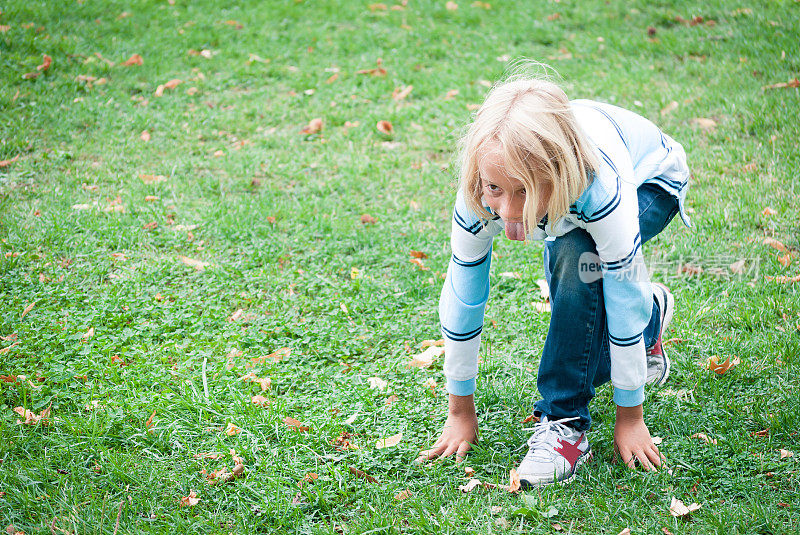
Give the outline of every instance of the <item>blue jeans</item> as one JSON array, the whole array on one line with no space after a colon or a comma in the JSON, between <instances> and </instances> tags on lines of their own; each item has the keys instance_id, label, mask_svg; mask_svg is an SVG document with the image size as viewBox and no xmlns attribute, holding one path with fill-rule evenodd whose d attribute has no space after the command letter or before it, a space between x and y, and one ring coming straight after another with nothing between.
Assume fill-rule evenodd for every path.
<instances>
[{"instance_id":1,"label":"blue jeans","mask_svg":"<svg viewBox=\"0 0 800 535\"><path fill-rule=\"evenodd\" d=\"M547 415L551 419L579 417L578 421L570 424L581 431L589 429L591 422L588 406L595 393L595 387L610 381L610 364L608 335L602 283L602 279L587 283L580 280L578 268L580 255L587 252L596 254L596 244L585 230L579 228L544 244L544 271L550 290L551 320L539 367L537 385L542 399L536 403L535 413ZM641 238L644 243L662 231L678 212L678 201L661 188L650 183L638 187L639 221ZM660 333L660 313L654 299L650 322L643 334L646 347L654 345Z\"/></svg>"}]
</instances>

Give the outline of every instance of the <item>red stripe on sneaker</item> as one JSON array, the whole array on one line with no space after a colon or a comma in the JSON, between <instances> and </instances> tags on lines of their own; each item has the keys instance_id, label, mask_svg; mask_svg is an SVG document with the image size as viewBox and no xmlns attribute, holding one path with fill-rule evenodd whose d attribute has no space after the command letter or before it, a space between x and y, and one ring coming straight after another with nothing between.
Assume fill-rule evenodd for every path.
<instances>
[{"instance_id":1,"label":"red stripe on sneaker","mask_svg":"<svg viewBox=\"0 0 800 535\"><path fill-rule=\"evenodd\" d=\"M583 433L574 444L562 439L558 439L557 442L562 446L559 448L555 448L555 451L562 455L570 464L573 469L576 462L580 456L583 453L578 446L582 441L585 435Z\"/></svg>"}]
</instances>

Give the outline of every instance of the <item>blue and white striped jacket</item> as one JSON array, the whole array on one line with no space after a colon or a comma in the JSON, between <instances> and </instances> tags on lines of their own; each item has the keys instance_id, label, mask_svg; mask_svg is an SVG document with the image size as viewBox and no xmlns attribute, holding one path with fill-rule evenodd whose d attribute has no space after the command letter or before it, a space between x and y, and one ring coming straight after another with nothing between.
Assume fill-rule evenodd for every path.
<instances>
[{"instance_id":1,"label":"blue and white striped jacket","mask_svg":"<svg viewBox=\"0 0 800 535\"><path fill-rule=\"evenodd\" d=\"M554 239L577 227L585 229L595 241L600 259L603 263L603 289L610 343L611 373L615 403L632 407L643 402L646 377L646 357L642 333L649 321L652 309L652 291L642 258L638 219L637 188L644 183L656 184L678 199L681 217L686 225L690 224L684 208L690 173L683 147L664 133L650 121L632 112L612 105L586 100L575 100L570 103L579 124L595 148L600 165L590 185L572 205L568 214L554 225L542 223L528 235L527 239ZM493 238L504 230L504 222L498 218L486 221L468 209L459 190L453 214L451 240L452 256L439 304L441 327L445 341L445 373L449 392L458 395L470 395L476 390L477 360L484 320L484 310L489 294L489 274Z\"/></svg>"}]
</instances>

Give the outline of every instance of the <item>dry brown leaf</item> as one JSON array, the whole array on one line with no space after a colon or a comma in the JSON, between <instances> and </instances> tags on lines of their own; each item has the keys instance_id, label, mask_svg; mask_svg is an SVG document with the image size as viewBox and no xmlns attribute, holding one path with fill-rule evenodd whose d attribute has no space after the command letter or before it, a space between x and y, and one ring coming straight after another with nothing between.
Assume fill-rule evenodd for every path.
<instances>
[{"instance_id":1,"label":"dry brown leaf","mask_svg":"<svg viewBox=\"0 0 800 535\"><path fill-rule=\"evenodd\" d=\"M395 402L399 400L399 396L393 394L392 395L388 397L385 401L385 406L390 406Z\"/></svg>"},{"instance_id":2,"label":"dry brown leaf","mask_svg":"<svg viewBox=\"0 0 800 535\"><path fill-rule=\"evenodd\" d=\"M378 220L372 216L368 214L363 214L360 216L360 220L362 224L367 225L375 224Z\"/></svg>"},{"instance_id":3,"label":"dry brown leaf","mask_svg":"<svg viewBox=\"0 0 800 535\"><path fill-rule=\"evenodd\" d=\"M458 491L459 490L464 493L469 493L477 487L482 485L482 483L479 479L475 478L471 478L467 483L458 487Z\"/></svg>"},{"instance_id":4,"label":"dry brown leaf","mask_svg":"<svg viewBox=\"0 0 800 535\"><path fill-rule=\"evenodd\" d=\"M36 303L36 301L30 303L24 308L21 316L20 319L24 318L26 314L30 312L34 307Z\"/></svg>"},{"instance_id":5,"label":"dry brown leaf","mask_svg":"<svg viewBox=\"0 0 800 535\"><path fill-rule=\"evenodd\" d=\"M392 96L393 100L398 102L403 100L411 93L413 89L413 85L409 85L403 88L398 87L393 91Z\"/></svg>"},{"instance_id":6,"label":"dry brown leaf","mask_svg":"<svg viewBox=\"0 0 800 535\"><path fill-rule=\"evenodd\" d=\"M409 261L415 265L416 265L418 269L424 271L428 271L430 268L427 267L421 259L417 258L411 258Z\"/></svg>"},{"instance_id":7,"label":"dry brown leaf","mask_svg":"<svg viewBox=\"0 0 800 535\"><path fill-rule=\"evenodd\" d=\"M438 384L435 379L431 378L427 378L422 384L422 386L433 389L437 388Z\"/></svg>"},{"instance_id":8,"label":"dry brown leaf","mask_svg":"<svg viewBox=\"0 0 800 535\"><path fill-rule=\"evenodd\" d=\"M18 530L17 530L15 526L13 524L9 524L6 529L7 535L25 535L24 531ZM3 495L5 495L5 492L3 492Z\"/></svg>"},{"instance_id":9,"label":"dry brown leaf","mask_svg":"<svg viewBox=\"0 0 800 535\"><path fill-rule=\"evenodd\" d=\"M378 377L370 377L367 379L370 385L369 388L370 390L377 389L380 391L384 391L387 388L388 384L386 381Z\"/></svg>"},{"instance_id":10,"label":"dry brown leaf","mask_svg":"<svg viewBox=\"0 0 800 535\"><path fill-rule=\"evenodd\" d=\"M386 5L387 4L379 3L375 3L373 4L369 4L368 7L372 12L379 11L384 11L388 9Z\"/></svg>"},{"instance_id":11,"label":"dry brown leaf","mask_svg":"<svg viewBox=\"0 0 800 535\"><path fill-rule=\"evenodd\" d=\"M167 82L158 86L155 92L155 97L162 97L165 90L170 90L174 89L184 81L177 79L172 79Z\"/></svg>"},{"instance_id":12,"label":"dry brown leaf","mask_svg":"<svg viewBox=\"0 0 800 535\"><path fill-rule=\"evenodd\" d=\"M154 410L145 423L145 429L146 427L148 433L152 433L153 431L152 427L153 423L153 420L156 413L156 410Z\"/></svg>"},{"instance_id":13,"label":"dry brown leaf","mask_svg":"<svg viewBox=\"0 0 800 535\"><path fill-rule=\"evenodd\" d=\"M235 20L227 20L223 23L230 26L233 26L236 30L240 30L243 29L243 25L237 21Z\"/></svg>"},{"instance_id":14,"label":"dry brown leaf","mask_svg":"<svg viewBox=\"0 0 800 535\"><path fill-rule=\"evenodd\" d=\"M18 379L18 377L12 374L13 375L0 375L0 382L15 383Z\"/></svg>"},{"instance_id":15,"label":"dry brown leaf","mask_svg":"<svg viewBox=\"0 0 800 535\"><path fill-rule=\"evenodd\" d=\"M267 407L270 403L268 399L265 397L261 395L256 395L251 398L251 402L259 406L263 407Z\"/></svg>"},{"instance_id":16,"label":"dry brown leaf","mask_svg":"<svg viewBox=\"0 0 800 535\"><path fill-rule=\"evenodd\" d=\"M298 432L306 432L310 430L309 426L304 426L300 421L294 418L290 417L285 417L283 420L284 424L288 426L291 429Z\"/></svg>"},{"instance_id":17,"label":"dry brown leaf","mask_svg":"<svg viewBox=\"0 0 800 535\"><path fill-rule=\"evenodd\" d=\"M0 349L0 355L9 353L11 349L18 345L19 345L20 341L15 341L10 345L6 348Z\"/></svg>"},{"instance_id":18,"label":"dry brown leaf","mask_svg":"<svg viewBox=\"0 0 800 535\"><path fill-rule=\"evenodd\" d=\"M381 120L376 123L376 127L378 131L385 135L390 136L393 134L393 126L391 122L385 120Z\"/></svg>"},{"instance_id":19,"label":"dry brown leaf","mask_svg":"<svg viewBox=\"0 0 800 535\"><path fill-rule=\"evenodd\" d=\"M432 366L435 359L444 353L444 347L432 345L421 353L413 356L411 361L405 365L408 368L412 367L421 368L428 368Z\"/></svg>"},{"instance_id":20,"label":"dry brown leaf","mask_svg":"<svg viewBox=\"0 0 800 535\"><path fill-rule=\"evenodd\" d=\"M140 135L140 139L145 142L149 142L151 140L151 136L149 132L147 130L143 130Z\"/></svg>"},{"instance_id":21,"label":"dry brown leaf","mask_svg":"<svg viewBox=\"0 0 800 535\"><path fill-rule=\"evenodd\" d=\"M200 500L194 491L190 491L189 495L181 498L180 501L180 506L183 507L187 506L190 507L194 506L198 504Z\"/></svg>"},{"instance_id":22,"label":"dry brown leaf","mask_svg":"<svg viewBox=\"0 0 800 535\"><path fill-rule=\"evenodd\" d=\"M631 531L630 528L625 527L621 532L620 531L618 535L631 535Z\"/></svg>"},{"instance_id":23,"label":"dry brown leaf","mask_svg":"<svg viewBox=\"0 0 800 535\"><path fill-rule=\"evenodd\" d=\"M140 174L139 177L143 182L145 184L150 184L162 182L166 180L166 177L162 175L144 174Z\"/></svg>"},{"instance_id":24,"label":"dry brown leaf","mask_svg":"<svg viewBox=\"0 0 800 535\"><path fill-rule=\"evenodd\" d=\"M767 216L771 216L776 215L778 214L777 210L774 209L768 206L762 211L762 215Z\"/></svg>"},{"instance_id":25,"label":"dry brown leaf","mask_svg":"<svg viewBox=\"0 0 800 535\"><path fill-rule=\"evenodd\" d=\"M420 344L420 349L424 349L431 346L444 346L444 339L440 339L436 340L423 340Z\"/></svg>"},{"instance_id":26,"label":"dry brown leaf","mask_svg":"<svg viewBox=\"0 0 800 535\"><path fill-rule=\"evenodd\" d=\"M386 69L382 67L382 58L377 58L377 67L372 69L362 69L357 71L357 74L366 74L376 76L385 76L387 73Z\"/></svg>"},{"instance_id":27,"label":"dry brown leaf","mask_svg":"<svg viewBox=\"0 0 800 535\"><path fill-rule=\"evenodd\" d=\"M323 128L324 124L321 118L315 118L310 120L308 124L301 130L301 134L308 135L319 133Z\"/></svg>"},{"instance_id":28,"label":"dry brown leaf","mask_svg":"<svg viewBox=\"0 0 800 535\"><path fill-rule=\"evenodd\" d=\"M94 336L95 332L95 331L94 327L90 327L87 331L87 332L82 335L81 340L85 342L85 341Z\"/></svg>"},{"instance_id":29,"label":"dry brown leaf","mask_svg":"<svg viewBox=\"0 0 800 535\"><path fill-rule=\"evenodd\" d=\"M416 258L424 259L429 258L427 254L421 251L411 250L410 253L411 257Z\"/></svg>"},{"instance_id":30,"label":"dry brown leaf","mask_svg":"<svg viewBox=\"0 0 800 535\"><path fill-rule=\"evenodd\" d=\"M794 452L784 449L780 449L780 459L782 459L789 458L794 456Z\"/></svg>"},{"instance_id":31,"label":"dry brown leaf","mask_svg":"<svg viewBox=\"0 0 800 535\"><path fill-rule=\"evenodd\" d=\"M684 264L680 266L680 273L685 273L689 275L697 275L702 274L704 270L701 266L697 266L690 264Z\"/></svg>"},{"instance_id":32,"label":"dry brown leaf","mask_svg":"<svg viewBox=\"0 0 800 535\"><path fill-rule=\"evenodd\" d=\"M193 268L198 271L204 271L206 267L210 266L210 263L201 261L200 260L192 259L182 255L179 255L179 259L185 264Z\"/></svg>"},{"instance_id":33,"label":"dry brown leaf","mask_svg":"<svg viewBox=\"0 0 800 535\"><path fill-rule=\"evenodd\" d=\"M18 155L13 158L8 160L4 160L0 161L0 168L3 168L8 166L15 162L19 160L19 155Z\"/></svg>"},{"instance_id":34,"label":"dry brown leaf","mask_svg":"<svg viewBox=\"0 0 800 535\"><path fill-rule=\"evenodd\" d=\"M120 65L125 66L141 66L143 63L143 59L141 55L137 54L134 54Z\"/></svg>"},{"instance_id":35,"label":"dry brown leaf","mask_svg":"<svg viewBox=\"0 0 800 535\"><path fill-rule=\"evenodd\" d=\"M762 90L776 89L785 88L796 88L800 87L800 79L794 78L787 82L783 82L767 85L762 87Z\"/></svg>"},{"instance_id":36,"label":"dry brown leaf","mask_svg":"<svg viewBox=\"0 0 800 535\"><path fill-rule=\"evenodd\" d=\"M446 9L450 11L454 11L458 9L458 5L457 3L452 1L448 1L445 5Z\"/></svg>"},{"instance_id":37,"label":"dry brown leaf","mask_svg":"<svg viewBox=\"0 0 800 535\"><path fill-rule=\"evenodd\" d=\"M744 271L746 264L746 259L742 259L729 265L731 272L736 274L740 274L744 273Z\"/></svg>"},{"instance_id":38,"label":"dry brown leaf","mask_svg":"<svg viewBox=\"0 0 800 535\"><path fill-rule=\"evenodd\" d=\"M375 447L378 449L382 449L395 446L402 440L403 432L396 434L384 439L379 439L376 443Z\"/></svg>"},{"instance_id":39,"label":"dry brown leaf","mask_svg":"<svg viewBox=\"0 0 800 535\"><path fill-rule=\"evenodd\" d=\"M229 422L225 430L225 434L229 436L233 436L239 434L241 431L241 429Z\"/></svg>"},{"instance_id":40,"label":"dry brown leaf","mask_svg":"<svg viewBox=\"0 0 800 535\"><path fill-rule=\"evenodd\" d=\"M237 321L243 317L244 311L242 308L239 308L227 319L228 323Z\"/></svg>"},{"instance_id":41,"label":"dry brown leaf","mask_svg":"<svg viewBox=\"0 0 800 535\"><path fill-rule=\"evenodd\" d=\"M519 491L521 487L520 477L518 473L517 473L515 469L511 469L509 475L509 485L508 492L514 493Z\"/></svg>"},{"instance_id":42,"label":"dry brown leaf","mask_svg":"<svg viewBox=\"0 0 800 535\"><path fill-rule=\"evenodd\" d=\"M690 436L690 438L694 438L699 439L706 443L707 444L711 444L715 445L718 443L716 439L708 437L706 434L702 433L695 433Z\"/></svg>"},{"instance_id":43,"label":"dry brown leaf","mask_svg":"<svg viewBox=\"0 0 800 535\"><path fill-rule=\"evenodd\" d=\"M763 244L770 246L777 250L785 253L789 252L788 248L781 242L777 240L770 237L764 237Z\"/></svg>"},{"instance_id":44,"label":"dry brown leaf","mask_svg":"<svg viewBox=\"0 0 800 535\"><path fill-rule=\"evenodd\" d=\"M402 501L408 499L412 494L410 490L406 489L397 493L393 498L397 501Z\"/></svg>"},{"instance_id":45,"label":"dry brown leaf","mask_svg":"<svg viewBox=\"0 0 800 535\"><path fill-rule=\"evenodd\" d=\"M783 255L779 255L777 258L780 264L784 266L784 267L788 267L791 263L793 256L791 253L788 253Z\"/></svg>"},{"instance_id":46,"label":"dry brown leaf","mask_svg":"<svg viewBox=\"0 0 800 535\"><path fill-rule=\"evenodd\" d=\"M219 452L207 452L205 453L200 453L193 455L194 460L195 459L210 459L214 460L218 459L223 456L223 454Z\"/></svg>"},{"instance_id":47,"label":"dry brown leaf","mask_svg":"<svg viewBox=\"0 0 800 535\"><path fill-rule=\"evenodd\" d=\"M51 410L50 406L42 410L40 414L37 414L20 406L13 408L14 412L25 418L25 421L17 420L17 424L31 425L35 425L40 422L46 426Z\"/></svg>"},{"instance_id":48,"label":"dry brown leaf","mask_svg":"<svg viewBox=\"0 0 800 535\"><path fill-rule=\"evenodd\" d=\"M729 356L724 362L720 363L718 355L714 355L707 358L706 364L706 368L720 375L724 374L732 368L741 363L740 360L737 356L734 356L732 361Z\"/></svg>"},{"instance_id":49,"label":"dry brown leaf","mask_svg":"<svg viewBox=\"0 0 800 535\"><path fill-rule=\"evenodd\" d=\"M459 89L452 89L454 90L449 90L446 94L444 98L446 100L451 100L455 98L459 93Z\"/></svg>"},{"instance_id":50,"label":"dry brown leaf","mask_svg":"<svg viewBox=\"0 0 800 535\"><path fill-rule=\"evenodd\" d=\"M365 479L371 483L378 483L378 480L374 477L370 475L365 472L354 467L350 466L349 471L354 475L361 478Z\"/></svg>"},{"instance_id":51,"label":"dry brown leaf","mask_svg":"<svg viewBox=\"0 0 800 535\"><path fill-rule=\"evenodd\" d=\"M486 9L487 10L491 9L491 5L489 3L476 0L476 1L472 2L471 6L473 7Z\"/></svg>"},{"instance_id":52,"label":"dry brown leaf","mask_svg":"<svg viewBox=\"0 0 800 535\"><path fill-rule=\"evenodd\" d=\"M704 131L712 131L716 128L717 124L713 119L705 118L694 118L689 122L693 125L699 128Z\"/></svg>"},{"instance_id":53,"label":"dry brown leaf","mask_svg":"<svg viewBox=\"0 0 800 535\"><path fill-rule=\"evenodd\" d=\"M792 277L786 276L765 276L765 280L772 281L779 283L791 283L800 282L800 274Z\"/></svg>"},{"instance_id":54,"label":"dry brown leaf","mask_svg":"<svg viewBox=\"0 0 800 535\"><path fill-rule=\"evenodd\" d=\"M671 504L669 510L670 514L675 517L684 517L689 515L693 512L701 508L701 504L693 503L687 506L681 501L672 496Z\"/></svg>"},{"instance_id":55,"label":"dry brown leaf","mask_svg":"<svg viewBox=\"0 0 800 535\"><path fill-rule=\"evenodd\" d=\"M660 114L662 116L664 116L670 113L676 109L677 109L679 105L677 101L670 101L665 107L661 109Z\"/></svg>"}]
</instances>

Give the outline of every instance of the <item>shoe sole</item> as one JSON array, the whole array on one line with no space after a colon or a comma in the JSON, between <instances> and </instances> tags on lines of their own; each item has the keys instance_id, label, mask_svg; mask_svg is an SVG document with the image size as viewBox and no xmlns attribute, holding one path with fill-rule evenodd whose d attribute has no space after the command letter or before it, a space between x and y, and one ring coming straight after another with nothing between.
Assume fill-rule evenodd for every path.
<instances>
[{"instance_id":1,"label":"shoe sole","mask_svg":"<svg viewBox=\"0 0 800 535\"><path fill-rule=\"evenodd\" d=\"M660 335L662 339L662 352L665 362L665 372L661 378L653 383L657 386L661 386L665 384L669 376L671 369L671 362L666 353L663 346L664 342L663 335L672 319L674 312L674 306L675 302L674 297L666 286L660 283L652 284L661 290L664 297L665 309L665 314L662 320Z\"/></svg>"},{"instance_id":2,"label":"shoe sole","mask_svg":"<svg viewBox=\"0 0 800 535\"><path fill-rule=\"evenodd\" d=\"M545 486L556 485L564 485L573 481L577 476L578 469L584 464L590 461L594 457L590 448L576 460L576 464L573 468L570 475L564 479L545 482L532 483L524 479L520 479L520 486L522 490L530 490Z\"/></svg>"}]
</instances>

